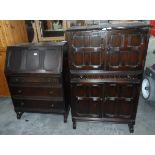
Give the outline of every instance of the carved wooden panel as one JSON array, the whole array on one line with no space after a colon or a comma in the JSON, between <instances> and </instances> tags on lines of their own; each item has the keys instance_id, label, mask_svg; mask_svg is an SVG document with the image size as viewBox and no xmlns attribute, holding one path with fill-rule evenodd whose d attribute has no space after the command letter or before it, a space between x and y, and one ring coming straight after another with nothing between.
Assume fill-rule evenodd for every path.
<instances>
[{"instance_id":1,"label":"carved wooden panel","mask_svg":"<svg viewBox=\"0 0 155 155\"><path fill-rule=\"evenodd\" d=\"M130 118L132 115L135 104L137 104L138 100L137 101L137 96L139 96L139 94L140 86L135 84L128 84L114 83L110 83L105 85L105 100L104 105L102 109L103 115L106 117Z\"/></svg>"},{"instance_id":2,"label":"carved wooden panel","mask_svg":"<svg viewBox=\"0 0 155 155\"><path fill-rule=\"evenodd\" d=\"M76 116L87 117L100 117L100 111L101 107L100 109L101 105L100 102L92 99L90 98L77 98L75 102Z\"/></svg>"},{"instance_id":3,"label":"carved wooden panel","mask_svg":"<svg viewBox=\"0 0 155 155\"><path fill-rule=\"evenodd\" d=\"M92 117L100 117L101 111L100 113L101 109L102 91L103 93L102 87L103 89L102 85L90 84L73 84L72 87L72 91L74 99L74 108L76 108L72 111L74 111L76 116L85 117L91 116Z\"/></svg>"},{"instance_id":4,"label":"carved wooden panel","mask_svg":"<svg viewBox=\"0 0 155 155\"><path fill-rule=\"evenodd\" d=\"M134 30L130 31L127 31L125 30L121 32L120 31L116 31L108 32L107 38L108 36L107 53L108 57L107 62L107 67L106 65L107 70L139 70L143 68L144 64L145 52L147 41L147 34L145 33L135 32Z\"/></svg>"},{"instance_id":5,"label":"carved wooden panel","mask_svg":"<svg viewBox=\"0 0 155 155\"><path fill-rule=\"evenodd\" d=\"M120 118L131 118L133 113L134 107L137 105L140 87L139 84L135 84L127 83L129 84L116 83L112 83L94 84L88 83L90 84L73 84L72 87L73 99L74 105L72 110L74 111L76 116L83 117L92 116L90 117L95 117Z\"/></svg>"},{"instance_id":6,"label":"carved wooden panel","mask_svg":"<svg viewBox=\"0 0 155 155\"><path fill-rule=\"evenodd\" d=\"M89 98L94 97L101 97L102 95L102 90L103 92L102 87L102 85L94 84L79 84L81 83L73 85L76 86L72 89L74 89L75 96L78 97L91 97Z\"/></svg>"},{"instance_id":7,"label":"carved wooden panel","mask_svg":"<svg viewBox=\"0 0 155 155\"><path fill-rule=\"evenodd\" d=\"M70 64L72 69L99 69L104 68L105 58L104 54L106 54L102 51L104 51L105 41L104 37L105 35L106 34L101 31L85 31L81 32L73 34L72 39L72 47L71 51L72 50L70 54L71 62Z\"/></svg>"}]
</instances>

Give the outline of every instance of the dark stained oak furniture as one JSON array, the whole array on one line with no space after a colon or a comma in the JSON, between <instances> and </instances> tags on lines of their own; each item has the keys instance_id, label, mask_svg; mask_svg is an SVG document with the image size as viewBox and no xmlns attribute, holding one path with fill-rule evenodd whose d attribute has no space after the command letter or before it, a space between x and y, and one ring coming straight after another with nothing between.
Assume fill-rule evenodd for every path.
<instances>
[{"instance_id":1,"label":"dark stained oak furniture","mask_svg":"<svg viewBox=\"0 0 155 155\"><path fill-rule=\"evenodd\" d=\"M61 42L59 43L50 43L28 44L21 44L8 47L7 52L7 57L6 62L5 73L9 87L14 107L16 113L19 120L23 112L34 112L47 113L64 114L64 122L67 122L68 113L70 108L69 103L70 100L66 94L68 91L67 85L64 85L64 80L68 80L64 77L67 73L66 53L67 48L66 43Z\"/></svg>"},{"instance_id":2,"label":"dark stained oak furniture","mask_svg":"<svg viewBox=\"0 0 155 155\"><path fill-rule=\"evenodd\" d=\"M66 40L68 41L69 47L68 53L69 57L68 60L70 73L71 95L71 110L72 114L73 128L76 129L76 121L102 121L118 123L123 123L128 124L130 132L134 132L134 127L141 85L143 72L149 37L149 25L138 22L140 23L116 24L111 24L109 23L97 26L83 27L72 27L66 31Z\"/></svg>"}]
</instances>

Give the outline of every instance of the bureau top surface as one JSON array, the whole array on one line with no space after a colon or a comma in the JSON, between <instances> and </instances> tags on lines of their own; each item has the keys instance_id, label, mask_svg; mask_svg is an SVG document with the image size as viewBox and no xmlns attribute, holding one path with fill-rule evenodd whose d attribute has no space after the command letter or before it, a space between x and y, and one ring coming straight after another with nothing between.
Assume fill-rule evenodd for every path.
<instances>
[{"instance_id":1,"label":"bureau top surface","mask_svg":"<svg viewBox=\"0 0 155 155\"><path fill-rule=\"evenodd\" d=\"M104 23L100 25L86 26L74 26L66 30L69 31L77 31L77 30L81 31L84 30L82 31L87 30L99 30L106 29L104 30L116 29L121 30L128 29L139 28L150 27L150 25L143 22L129 22L125 23Z\"/></svg>"},{"instance_id":2,"label":"bureau top surface","mask_svg":"<svg viewBox=\"0 0 155 155\"><path fill-rule=\"evenodd\" d=\"M30 48L34 48L39 47L37 48L42 47L51 47L55 46L60 47L65 45L66 43L66 41L61 41L63 42L46 42L32 43L23 43L15 44L7 47L10 47L8 48L13 47L19 47L20 48L25 47Z\"/></svg>"}]
</instances>

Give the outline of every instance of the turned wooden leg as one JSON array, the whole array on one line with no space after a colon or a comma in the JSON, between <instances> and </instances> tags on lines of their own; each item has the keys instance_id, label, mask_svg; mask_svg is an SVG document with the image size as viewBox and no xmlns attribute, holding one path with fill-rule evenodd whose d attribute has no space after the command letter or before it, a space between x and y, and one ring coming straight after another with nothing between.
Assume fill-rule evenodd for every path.
<instances>
[{"instance_id":1,"label":"turned wooden leg","mask_svg":"<svg viewBox=\"0 0 155 155\"><path fill-rule=\"evenodd\" d=\"M64 114L64 123L67 123L67 116L68 115Z\"/></svg>"},{"instance_id":2,"label":"turned wooden leg","mask_svg":"<svg viewBox=\"0 0 155 155\"><path fill-rule=\"evenodd\" d=\"M73 129L76 129L76 122L77 121L73 120Z\"/></svg>"},{"instance_id":3,"label":"turned wooden leg","mask_svg":"<svg viewBox=\"0 0 155 155\"><path fill-rule=\"evenodd\" d=\"M24 112L16 112L17 116L17 119L20 119L23 113Z\"/></svg>"},{"instance_id":4,"label":"turned wooden leg","mask_svg":"<svg viewBox=\"0 0 155 155\"><path fill-rule=\"evenodd\" d=\"M133 133L134 131L134 124L128 124L130 133Z\"/></svg>"},{"instance_id":5,"label":"turned wooden leg","mask_svg":"<svg viewBox=\"0 0 155 155\"><path fill-rule=\"evenodd\" d=\"M70 107L69 105L65 113L64 114L64 123L67 123L67 119L69 114Z\"/></svg>"}]
</instances>

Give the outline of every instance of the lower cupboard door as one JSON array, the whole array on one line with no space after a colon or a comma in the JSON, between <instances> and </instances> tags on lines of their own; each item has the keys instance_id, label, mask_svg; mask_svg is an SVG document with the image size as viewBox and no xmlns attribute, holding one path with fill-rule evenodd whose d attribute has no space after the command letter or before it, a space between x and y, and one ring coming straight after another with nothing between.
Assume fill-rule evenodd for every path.
<instances>
[{"instance_id":1,"label":"lower cupboard door","mask_svg":"<svg viewBox=\"0 0 155 155\"><path fill-rule=\"evenodd\" d=\"M85 117L98 118L100 117L101 109L101 102L98 100L97 100L90 98L76 98L75 105L75 116L81 117Z\"/></svg>"},{"instance_id":2,"label":"lower cupboard door","mask_svg":"<svg viewBox=\"0 0 155 155\"><path fill-rule=\"evenodd\" d=\"M108 83L106 84L105 85L104 98L104 102L102 102L102 113L104 117L125 118L130 118L133 116L138 103L139 94L140 90L140 86L139 84L125 83Z\"/></svg>"},{"instance_id":3,"label":"lower cupboard door","mask_svg":"<svg viewBox=\"0 0 155 155\"><path fill-rule=\"evenodd\" d=\"M103 102L104 106L102 108L103 115L104 117L123 118L127 118L127 119L131 118L133 112L134 104L133 99L125 98L106 98L104 104Z\"/></svg>"}]
</instances>

